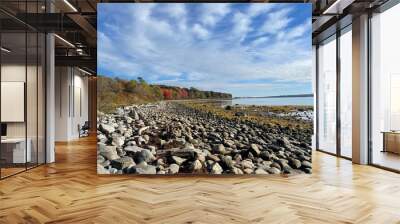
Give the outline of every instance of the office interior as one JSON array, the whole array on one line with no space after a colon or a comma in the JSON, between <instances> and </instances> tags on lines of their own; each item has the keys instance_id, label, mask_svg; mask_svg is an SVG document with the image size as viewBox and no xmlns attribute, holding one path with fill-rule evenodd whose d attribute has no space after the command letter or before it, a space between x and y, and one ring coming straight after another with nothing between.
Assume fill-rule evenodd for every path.
<instances>
[{"instance_id":1,"label":"office interior","mask_svg":"<svg viewBox=\"0 0 400 224\"><path fill-rule=\"evenodd\" d=\"M86 136L95 129L95 115L96 67L96 54L92 52L97 40L81 27L89 28L90 23L95 24L90 14L94 12L93 5L79 5L79 10L85 9L89 15L85 17L76 13L78 9L61 1L24 1L5 0L0 2L0 38L1 54L0 58L1 104L0 108L1 114L0 175L1 179L20 173L43 164L55 162L54 151L54 144L60 141L64 142L76 140ZM71 12L71 17L66 16ZM73 19L80 22L75 23Z\"/></svg>"},{"instance_id":2,"label":"office interior","mask_svg":"<svg viewBox=\"0 0 400 224\"><path fill-rule=\"evenodd\" d=\"M400 103L398 99L400 95L400 68L396 54L400 49L399 39L400 33L396 24L400 19L400 4L396 1L365 1L319 1L329 7L323 16L314 18L313 27L314 80L316 87L315 95L316 121L315 144L317 150L339 157L351 160L356 163L370 165L396 172L400 172ZM324 20L332 21L324 24Z\"/></svg>"},{"instance_id":3,"label":"office interior","mask_svg":"<svg viewBox=\"0 0 400 224\"><path fill-rule=\"evenodd\" d=\"M1 123L2 143L0 147L1 178L25 171L42 164L56 162L54 144L58 141L72 141L96 131L96 49L97 43L96 17L96 4L121 1L104 1L4 0L0 2L1 88ZM315 105L315 122L314 149L335 156L351 160L355 163L375 166L400 173L400 107L397 99L400 92L400 69L396 54L400 49L398 41L400 34L395 27L400 18L400 4L395 0L363 1L321 0L295 1L299 3L311 3L313 7L312 32L313 40L313 70Z\"/></svg>"}]
</instances>

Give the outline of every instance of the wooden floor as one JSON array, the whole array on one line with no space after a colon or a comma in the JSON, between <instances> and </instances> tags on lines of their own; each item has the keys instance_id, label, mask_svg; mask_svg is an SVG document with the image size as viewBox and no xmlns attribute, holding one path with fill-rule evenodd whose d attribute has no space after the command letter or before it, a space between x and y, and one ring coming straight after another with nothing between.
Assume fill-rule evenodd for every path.
<instances>
[{"instance_id":1,"label":"wooden floor","mask_svg":"<svg viewBox=\"0 0 400 224\"><path fill-rule=\"evenodd\" d=\"M378 165L386 167L397 170L400 170L400 155L398 154L393 153L389 152L383 152L376 150L373 155L373 163Z\"/></svg>"},{"instance_id":2,"label":"wooden floor","mask_svg":"<svg viewBox=\"0 0 400 224\"><path fill-rule=\"evenodd\" d=\"M400 223L400 175L372 167L353 165L348 161L317 152L313 155L314 174L288 177L275 176L259 177L147 177L119 176L96 176L96 156L95 139L91 138L77 142L57 145L57 163L37 168L0 181L0 223L126 223L293 223Z\"/></svg>"}]
</instances>

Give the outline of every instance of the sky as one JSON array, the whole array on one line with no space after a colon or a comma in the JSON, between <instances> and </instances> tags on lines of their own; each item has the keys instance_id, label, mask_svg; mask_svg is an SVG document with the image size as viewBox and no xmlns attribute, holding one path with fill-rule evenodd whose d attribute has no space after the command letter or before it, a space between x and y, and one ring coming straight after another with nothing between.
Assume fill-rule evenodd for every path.
<instances>
[{"instance_id":1,"label":"sky","mask_svg":"<svg viewBox=\"0 0 400 224\"><path fill-rule=\"evenodd\" d=\"M231 93L234 97L243 96L265 96L312 93L311 74L312 70L311 23L311 4L265 3L185 3L152 3L138 4L116 3L98 4L98 74L111 77L118 77L122 79L135 79L142 76L148 83L194 88Z\"/></svg>"}]
</instances>

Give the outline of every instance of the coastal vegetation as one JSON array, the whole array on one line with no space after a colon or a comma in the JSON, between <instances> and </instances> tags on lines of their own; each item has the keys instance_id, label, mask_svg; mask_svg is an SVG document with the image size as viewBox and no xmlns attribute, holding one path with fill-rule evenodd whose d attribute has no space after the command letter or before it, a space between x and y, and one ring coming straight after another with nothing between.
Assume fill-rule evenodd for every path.
<instances>
[{"instance_id":1,"label":"coastal vegetation","mask_svg":"<svg viewBox=\"0 0 400 224\"><path fill-rule=\"evenodd\" d=\"M141 104L166 100L198 99L231 99L232 95L228 93L224 93L212 91L205 91L197 89L193 87L189 88L185 88L174 86L148 84L143 78L139 77L135 80L125 80L117 78L113 78L102 76L98 76L98 86L97 90L98 102L98 110L105 112L109 112L114 110L118 107L128 105L137 104Z\"/></svg>"},{"instance_id":2,"label":"coastal vegetation","mask_svg":"<svg viewBox=\"0 0 400 224\"><path fill-rule=\"evenodd\" d=\"M213 114L226 119L237 121L248 121L269 126L276 126L284 128L297 128L311 133L313 124L311 119L313 108L312 106L299 106L295 105L281 106L270 106L248 105L237 105L221 107L217 104L202 102L191 101L187 102L181 102L186 106L201 111ZM310 115L307 117L303 116L305 115Z\"/></svg>"}]
</instances>

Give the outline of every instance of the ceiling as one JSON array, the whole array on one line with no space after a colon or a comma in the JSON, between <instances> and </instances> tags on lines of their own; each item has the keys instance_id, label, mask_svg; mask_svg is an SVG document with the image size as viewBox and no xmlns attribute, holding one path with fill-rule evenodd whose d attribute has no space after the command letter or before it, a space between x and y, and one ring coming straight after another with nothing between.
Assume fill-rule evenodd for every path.
<instances>
[{"instance_id":1,"label":"ceiling","mask_svg":"<svg viewBox=\"0 0 400 224\"><path fill-rule=\"evenodd\" d=\"M55 33L55 52L56 56L55 60L56 66L77 66L94 74L96 73L97 59L97 54L96 50L97 46L97 24L96 5L101 1L95 0L47 0L47 6L45 0L24 1L12 0L1 0L0 5L0 19L1 27L4 38L9 38L9 45L14 48L12 54L18 55L18 52L24 54L23 50L25 45L24 40L21 44L21 37L23 40L25 31L42 33L47 32ZM30 50L30 45L28 45L28 53Z\"/></svg>"},{"instance_id":2,"label":"ceiling","mask_svg":"<svg viewBox=\"0 0 400 224\"><path fill-rule=\"evenodd\" d=\"M46 0L23 1L19 0L1 0L0 5L0 19L2 32L17 33L27 29L32 31L47 32L53 32L58 35L55 40L56 65L65 66L78 66L91 72L96 74L97 58L97 14L96 7L97 3L124 2L134 2L136 1L122 0L47 0L48 4L46 6ZM297 0L287 1L271 0L269 1L251 1L254 2L285 2L312 3L313 7L313 15L312 19L313 25L312 34L314 43L318 42L322 37L330 35L335 32L335 25L340 21L345 21L345 16L351 22L351 17L367 10L372 9L386 2L388 0ZM233 2L221 0L220 2ZM237 2L249 2L243 0ZM149 1L140 1L143 2L151 2Z\"/></svg>"},{"instance_id":3,"label":"ceiling","mask_svg":"<svg viewBox=\"0 0 400 224\"><path fill-rule=\"evenodd\" d=\"M341 29L347 25L351 24L353 17L365 13L372 11L388 1L389 0L309 0L309 2L313 4L312 32L313 42L315 44L328 37L335 33L337 29Z\"/></svg>"}]
</instances>

